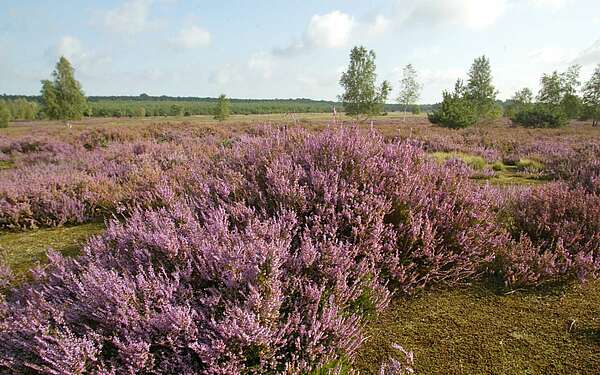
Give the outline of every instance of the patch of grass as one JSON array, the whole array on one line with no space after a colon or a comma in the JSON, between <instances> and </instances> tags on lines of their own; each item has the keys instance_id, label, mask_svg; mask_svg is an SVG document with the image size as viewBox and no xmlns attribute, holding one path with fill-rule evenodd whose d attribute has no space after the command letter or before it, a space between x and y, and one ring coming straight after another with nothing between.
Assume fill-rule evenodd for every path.
<instances>
[{"instance_id":1,"label":"patch of grass","mask_svg":"<svg viewBox=\"0 0 600 375\"><path fill-rule=\"evenodd\" d=\"M442 162L455 158L460 159L466 163L470 167L475 170L481 170L487 165L486 161L482 157L475 155L471 155L463 153L457 152L434 152L432 155L437 161Z\"/></svg>"},{"instance_id":2,"label":"patch of grass","mask_svg":"<svg viewBox=\"0 0 600 375\"><path fill-rule=\"evenodd\" d=\"M0 234L0 250L3 254L7 264L18 279L23 278L29 269L38 264L42 264L46 262L46 253L49 247L67 256L73 256L78 254L83 242L93 235L101 233L104 229L104 224L100 223L91 223L76 226L52 228L13 233L8 233Z\"/></svg>"},{"instance_id":3,"label":"patch of grass","mask_svg":"<svg viewBox=\"0 0 600 375\"><path fill-rule=\"evenodd\" d=\"M377 373L380 363L395 355L391 348L392 343L396 343L415 353L415 369L422 374L600 374L600 280L583 285L573 285L541 291L517 292L507 295L483 286L473 286L465 289L423 292L419 297L396 299L387 310L367 326L367 340L357 355L355 367L363 373Z\"/></svg>"},{"instance_id":4,"label":"patch of grass","mask_svg":"<svg viewBox=\"0 0 600 375\"><path fill-rule=\"evenodd\" d=\"M534 160L528 159L520 159L516 164L516 166L519 170L524 171L535 172L539 172L543 171L544 167L540 162Z\"/></svg>"},{"instance_id":5,"label":"patch of grass","mask_svg":"<svg viewBox=\"0 0 600 375\"><path fill-rule=\"evenodd\" d=\"M0 162L0 170L7 169L9 169L13 167L14 166L14 162L10 160L3 160L1 161Z\"/></svg>"},{"instance_id":6,"label":"patch of grass","mask_svg":"<svg viewBox=\"0 0 600 375\"><path fill-rule=\"evenodd\" d=\"M537 185L545 183L550 180L538 174L532 174L520 171L517 166L507 165L496 161L492 168L496 172L494 176L484 178L480 178L480 180L489 182L493 185L501 186L522 185ZM502 164L502 167L496 167L496 163Z\"/></svg>"},{"instance_id":7,"label":"patch of grass","mask_svg":"<svg viewBox=\"0 0 600 375\"><path fill-rule=\"evenodd\" d=\"M507 166L503 163L501 161L497 161L493 163L492 168L493 170L497 172L504 171L507 169Z\"/></svg>"}]
</instances>

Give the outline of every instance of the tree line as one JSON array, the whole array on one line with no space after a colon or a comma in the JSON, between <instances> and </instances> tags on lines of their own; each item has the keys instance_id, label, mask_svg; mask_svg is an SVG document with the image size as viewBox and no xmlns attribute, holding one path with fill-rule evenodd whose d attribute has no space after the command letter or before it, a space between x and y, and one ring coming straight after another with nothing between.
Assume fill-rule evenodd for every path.
<instances>
[{"instance_id":1,"label":"tree line","mask_svg":"<svg viewBox=\"0 0 600 375\"><path fill-rule=\"evenodd\" d=\"M597 126L600 119L600 63L596 68L591 78L582 86L579 78L581 66L577 65L570 66L565 72L560 73L556 71L542 76L540 81L541 87L535 101L531 90L527 88L518 91L505 105L497 100L498 90L494 87L490 61L485 55L475 59L469 71L466 83L460 77L456 82L453 91L443 91L443 101L427 116L432 123L452 128L465 128L483 120L491 120L504 116L509 117L514 123L532 127L557 127L566 124L568 119L592 120L593 126ZM345 91L340 97L347 114L355 116L358 121L381 113L392 88L389 82L384 81L377 87L376 82L375 53L361 46L352 48L348 69L341 75L340 84ZM418 76L415 68L411 64L404 66L397 102L406 109L418 101L422 86L418 81Z\"/></svg>"},{"instance_id":2,"label":"tree line","mask_svg":"<svg viewBox=\"0 0 600 375\"><path fill-rule=\"evenodd\" d=\"M50 80L42 80L41 97L14 97L4 96L0 101L0 127L7 126L9 120L30 120L43 118L65 120L76 120L85 117L129 117L213 115L215 119L223 120L231 114L247 114L331 112L335 107L359 121L391 111L417 112L426 111L431 122L453 128L467 127L485 119L493 119L503 116L509 117L512 121L526 126L553 127L564 125L567 119L591 119L595 127L600 119L600 63L589 81L582 85L579 78L581 67L575 64L563 72L555 72L541 76L541 87L537 96L528 88L517 91L509 101L503 102L497 99L498 91L494 88L490 61L486 56L476 57L469 71L467 81L457 80L453 91L444 91L442 103L422 106L417 104L423 85L419 82L417 71L411 63L403 68L396 104L387 103L392 87L388 80L376 85L375 52L359 45L351 50L348 68L341 76L340 83L344 91L339 97L339 102L304 99L231 99L222 94L218 99L208 98L153 96L145 94L128 97L86 97L80 83L75 79L73 67L65 57L60 58Z\"/></svg>"}]
</instances>

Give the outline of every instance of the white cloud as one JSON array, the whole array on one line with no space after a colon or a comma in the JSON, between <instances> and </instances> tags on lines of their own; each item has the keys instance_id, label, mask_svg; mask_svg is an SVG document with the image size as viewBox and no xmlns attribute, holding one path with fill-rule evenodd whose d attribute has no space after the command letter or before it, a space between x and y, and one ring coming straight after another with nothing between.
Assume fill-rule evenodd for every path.
<instances>
[{"instance_id":1,"label":"white cloud","mask_svg":"<svg viewBox=\"0 0 600 375\"><path fill-rule=\"evenodd\" d=\"M218 68L212 72L209 78L209 82L218 86L223 86L242 81L242 76L238 68L230 64L227 64Z\"/></svg>"},{"instance_id":2,"label":"white cloud","mask_svg":"<svg viewBox=\"0 0 600 375\"><path fill-rule=\"evenodd\" d=\"M457 79L466 77L466 73L463 69L449 68L445 68L443 69L419 69L418 72L419 79L421 80L424 85L436 84L442 86L448 87L456 82ZM401 70L403 67L396 68L400 74Z\"/></svg>"},{"instance_id":3,"label":"white cloud","mask_svg":"<svg viewBox=\"0 0 600 375\"><path fill-rule=\"evenodd\" d=\"M62 38L56 46L55 51L57 57L63 56L70 60L74 61L78 61L87 58L87 53L83 49L82 45L79 39L67 35Z\"/></svg>"},{"instance_id":4,"label":"white cloud","mask_svg":"<svg viewBox=\"0 0 600 375\"><path fill-rule=\"evenodd\" d=\"M562 8L570 1L566 0L528 0L529 4L536 7L549 9L553 10L557 10Z\"/></svg>"},{"instance_id":5,"label":"white cloud","mask_svg":"<svg viewBox=\"0 0 600 375\"><path fill-rule=\"evenodd\" d=\"M267 79L271 78L273 70L275 63L274 58L271 54L264 52L260 52L252 55L248 62L248 68L252 71L257 72L262 78Z\"/></svg>"},{"instance_id":6,"label":"white cloud","mask_svg":"<svg viewBox=\"0 0 600 375\"><path fill-rule=\"evenodd\" d=\"M114 9L107 11L104 16L104 24L107 29L112 32L119 33L134 34L143 31L147 25L147 22L151 0L128 0L120 6Z\"/></svg>"},{"instance_id":7,"label":"white cloud","mask_svg":"<svg viewBox=\"0 0 600 375\"><path fill-rule=\"evenodd\" d=\"M66 58L73 64L74 68L87 75L93 75L96 71L112 61L110 57L85 48L79 39L72 36L68 35L61 38L57 44L46 51L46 56L48 60L54 62L63 55Z\"/></svg>"},{"instance_id":8,"label":"white cloud","mask_svg":"<svg viewBox=\"0 0 600 375\"><path fill-rule=\"evenodd\" d=\"M316 14L312 16L301 39L295 40L287 46L283 48L276 48L273 50L274 54L284 56L293 56L310 50L316 48L339 48L347 46L350 39L351 34L357 25L352 16L337 10L323 15Z\"/></svg>"},{"instance_id":9,"label":"white cloud","mask_svg":"<svg viewBox=\"0 0 600 375\"><path fill-rule=\"evenodd\" d=\"M554 66L559 65L566 64L572 60L576 55L576 51L572 49L568 49L555 47L543 47L531 51L528 55L529 61L533 62L537 64L553 65Z\"/></svg>"},{"instance_id":10,"label":"white cloud","mask_svg":"<svg viewBox=\"0 0 600 375\"><path fill-rule=\"evenodd\" d=\"M211 41L211 34L206 30L200 27L194 25L188 28L181 29L176 37L172 41L174 45L187 49L192 49L209 45Z\"/></svg>"},{"instance_id":11,"label":"white cloud","mask_svg":"<svg viewBox=\"0 0 600 375\"><path fill-rule=\"evenodd\" d=\"M383 15L379 14L371 22L366 24L367 29L367 33L372 36L376 36L382 34L390 28L391 21Z\"/></svg>"},{"instance_id":12,"label":"white cloud","mask_svg":"<svg viewBox=\"0 0 600 375\"><path fill-rule=\"evenodd\" d=\"M312 17L307 28L305 36L308 43L317 47L330 48L337 48L346 46L355 23L352 17L345 13L336 10L332 12L322 15L317 14Z\"/></svg>"},{"instance_id":13,"label":"white cloud","mask_svg":"<svg viewBox=\"0 0 600 375\"><path fill-rule=\"evenodd\" d=\"M586 49L580 52L577 57L572 62L576 64L587 65L591 65L600 64L600 39L599 39Z\"/></svg>"},{"instance_id":14,"label":"white cloud","mask_svg":"<svg viewBox=\"0 0 600 375\"><path fill-rule=\"evenodd\" d=\"M467 28L476 30L485 28L494 24L497 20L505 11L508 5L508 0L423 0L414 3L412 8L408 6L405 2L398 2L398 8L400 11L400 21L413 24L432 25L434 26L446 24L463 26Z\"/></svg>"}]
</instances>

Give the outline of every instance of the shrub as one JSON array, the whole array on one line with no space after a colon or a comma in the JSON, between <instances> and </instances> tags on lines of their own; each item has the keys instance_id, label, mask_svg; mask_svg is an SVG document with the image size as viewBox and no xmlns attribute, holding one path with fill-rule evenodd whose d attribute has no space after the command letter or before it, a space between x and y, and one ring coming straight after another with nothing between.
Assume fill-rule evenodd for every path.
<instances>
[{"instance_id":1,"label":"shrub","mask_svg":"<svg viewBox=\"0 0 600 375\"><path fill-rule=\"evenodd\" d=\"M472 125L476 123L477 117L472 105L468 100L445 92L443 101L441 104L439 109L435 111L430 115L428 117L432 123L445 127L452 128L464 128Z\"/></svg>"},{"instance_id":2,"label":"shrub","mask_svg":"<svg viewBox=\"0 0 600 375\"><path fill-rule=\"evenodd\" d=\"M527 127L538 128L557 128L566 125L567 119L561 109L553 108L545 105L539 104L530 108L522 110L514 115L511 119L514 123Z\"/></svg>"},{"instance_id":3,"label":"shrub","mask_svg":"<svg viewBox=\"0 0 600 375\"><path fill-rule=\"evenodd\" d=\"M313 135L303 132L278 132L264 136L244 137L211 157L211 164L187 162L192 174L178 169L168 186L152 181L163 200L159 208L140 200L146 209L134 209L126 222L112 222L104 234L89 241L81 257L70 260L51 253L51 266L36 271L35 280L8 293L0 324L0 370L24 372L30 369L44 373L109 372L140 373L288 373L309 372L341 357L350 359L363 338L361 330L365 317L387 306L392 286L405 293L427 285L460 283L485 273L504 234L494 222L495 215L483 189L472 184L460 168L441 166L428 159L422 150L412 144L387 144L375 134L363 135L355 130L342 130ZM150 146L132 147L132 152L143 159Z\"/></svg>"},{"instance_id":4,"label":"shrub","mask_svg":"<svg viewBox=\"0 0 600 375\"><path fill-rule=\"evenodd\" d=\"M508 219L508 228L517 242L507 248L506 252L498 252L497 261L503 264L503 274L506 282L514 285L525 284L537 284L549 280L576 278L583 280L597 276L600 269L600 197L586 192L582 189L570 189L565 183L557 183L546 186L528 189L517 193L509 199L503 211Z\"/></svg>"}]
</instances>

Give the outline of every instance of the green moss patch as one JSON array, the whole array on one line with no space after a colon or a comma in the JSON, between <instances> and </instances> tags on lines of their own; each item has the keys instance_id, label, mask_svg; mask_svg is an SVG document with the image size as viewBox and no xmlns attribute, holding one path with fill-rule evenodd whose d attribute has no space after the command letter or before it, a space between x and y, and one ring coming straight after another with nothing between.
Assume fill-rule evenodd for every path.
<instances>
[{"instance_id":1,"label":"green moss patch","mask_svg":"<svg viewBox=\"0 0 600 375\"><path fill-rule=\"evenodd\" d=\"M6 233L0 234L0 250L3 254L5 260L17 278L23 277L30 268L37 264L42 264L47 261L46 254L49 247L65 255L72 256L78 254L81 247L86 240L93 235L101 233L104 229L104 224L98 223L91 223L77 226L52 228L13 233Z\"/></svg>"},{"instance_id":2,"label":"green moss patch","mask_svg":"<svg viewBox=\"0 0 600 375\"><path fill-rule=\"evenodd\" d=\"M394 342L415 353L415 369L422 374L600 374L600 281L586 284L551 288L545 291L516 292L508 295L477 286L464 289L426 292L417 297L396 299L386 311L370 323L367 329L368 338L358 354L355 367L363 373L377 373L381 362L398 354L390 347Z\"/></svg>"}]
</instances>

